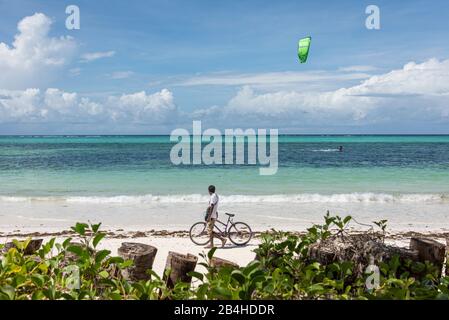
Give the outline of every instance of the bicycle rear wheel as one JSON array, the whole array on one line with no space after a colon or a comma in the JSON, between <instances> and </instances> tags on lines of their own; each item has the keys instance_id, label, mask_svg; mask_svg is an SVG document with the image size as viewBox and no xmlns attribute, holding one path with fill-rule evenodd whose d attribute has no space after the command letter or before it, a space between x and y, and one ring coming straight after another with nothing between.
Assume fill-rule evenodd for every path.
<instances>
[{"instance_id":1,"label":"bicycle rear wheel","mask_svg":"<svg viewBox=\"0 0 449 320\"><path fill-rule=\"evenodd\" d=\"M245 245L251 240L252 236L252 231L249 225L245 223L241 222L236 222L231 225L228 232L228 236L231 242L237 246L241 246Z\"/></svg>"},{"instance_id":2,"label":"bicycle rear wheel","mask_svg":"<svg viewBox=\"0 0 449 320\"><path fill-rule=\"evenodd\" d=\"M204 222L200 222L196 223L190 228L189 235L192 242L198 245L205 245L209 243L210 239L207 233L207 224Z\"/></svg>"}]
</instances>

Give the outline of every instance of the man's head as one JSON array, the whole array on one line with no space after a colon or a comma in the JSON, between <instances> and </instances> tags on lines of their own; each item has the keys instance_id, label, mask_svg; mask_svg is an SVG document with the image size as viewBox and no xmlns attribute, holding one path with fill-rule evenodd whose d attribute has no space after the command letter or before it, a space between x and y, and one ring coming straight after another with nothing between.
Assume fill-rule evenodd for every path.
<instances>
[{"instance_id":1,"label":"man's head","mask_svg":"<svg viewBox=\"0 0 449 320\"><path fill-rule=\"evenodd\" d=\"M215 193L215 186L214 185L210 185L208 188L209 194L211 194Z\"/></svg>"}]
</instances>

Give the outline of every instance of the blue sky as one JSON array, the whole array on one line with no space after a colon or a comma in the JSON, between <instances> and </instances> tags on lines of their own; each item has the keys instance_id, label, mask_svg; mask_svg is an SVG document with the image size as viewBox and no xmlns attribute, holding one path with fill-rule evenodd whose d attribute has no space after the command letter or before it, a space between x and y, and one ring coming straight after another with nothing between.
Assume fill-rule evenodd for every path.
<instances>
[{"instance_id":1,"label":"blue sky","mask_svg":"<svg viewBox=\"0 0 449 320\"><path fill-rule=\"evenodd\" d=\"M0 94L0 134L164 133L191 124L191 120L203 120L208 127L275 127L286 133L449 133L448 95L449 89L448 61L449 57L449 3L444 1L147 1L0 1ZM370 3L380 7L381 30L368 30L365 26L365 9ZM297 39L309 35L313 38L310 56L307 64L299 64L296 55ZM81 30L66 30L66 5L77 4L81 12ZM25 21L23 31L17 30L20 21ZM20 43L16 48L13 41L19 35Z\"/></svg>"}]
</instances>

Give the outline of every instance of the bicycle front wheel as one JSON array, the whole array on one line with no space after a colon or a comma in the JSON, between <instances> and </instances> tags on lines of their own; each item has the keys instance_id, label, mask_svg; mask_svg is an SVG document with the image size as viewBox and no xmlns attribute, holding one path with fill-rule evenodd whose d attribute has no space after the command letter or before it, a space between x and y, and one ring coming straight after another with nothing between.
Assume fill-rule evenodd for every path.
<instances>
[{"instance_id":1,"label":"bicycle front wheel","mask_svg":"<svg viewBox=\"0 0 449 320\"><path fill-rule=\"evenodd\" d=\"M241 246L245 245L251 240L252 236L252 231L249 225L245 223L241 222L236 222L231 225L228 232L228 236L231 242L237 246Z\"/></svg>"},{"instance_id":2,"label":"bicycle front wheel","mask_svg":"<svg viewBox=\"0 0 449 320\"><path fill-rule=\"evenodd\" d=\"M200 222L196 223L190 228L189 235L192 242L198 245L202 245L203 246L209 243L210 242L210 238L207 233L207 224L204 222Z\"/></svg>"}]
</instances>

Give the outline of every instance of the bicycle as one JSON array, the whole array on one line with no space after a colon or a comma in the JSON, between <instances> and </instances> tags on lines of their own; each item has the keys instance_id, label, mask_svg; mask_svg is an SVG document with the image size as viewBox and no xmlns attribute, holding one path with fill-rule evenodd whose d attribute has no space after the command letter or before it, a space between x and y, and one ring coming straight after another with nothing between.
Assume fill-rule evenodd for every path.
<instances>
[{"instance_id":1,"label":"bicycle","mask_svg":"<svg viewBox=\"0 0 449 320\"><path fill-rule=\"evenodd\" d=\"M238 246L242 246L247 244L251 239L253 234L251 229L249 225L243 222L233 222L233 218L236 214L225 213L228 217L226 224L217 219L215 222L214 228L221 237L225 238L227 237L234 244ZM189 235L192 242L198 245L206 245L211 241L207 233L207 222L197 222L190 228ZM218 226L219 223L223 227L224 225L224 230L220 229Z\"/></svg>"}]
</instances>

